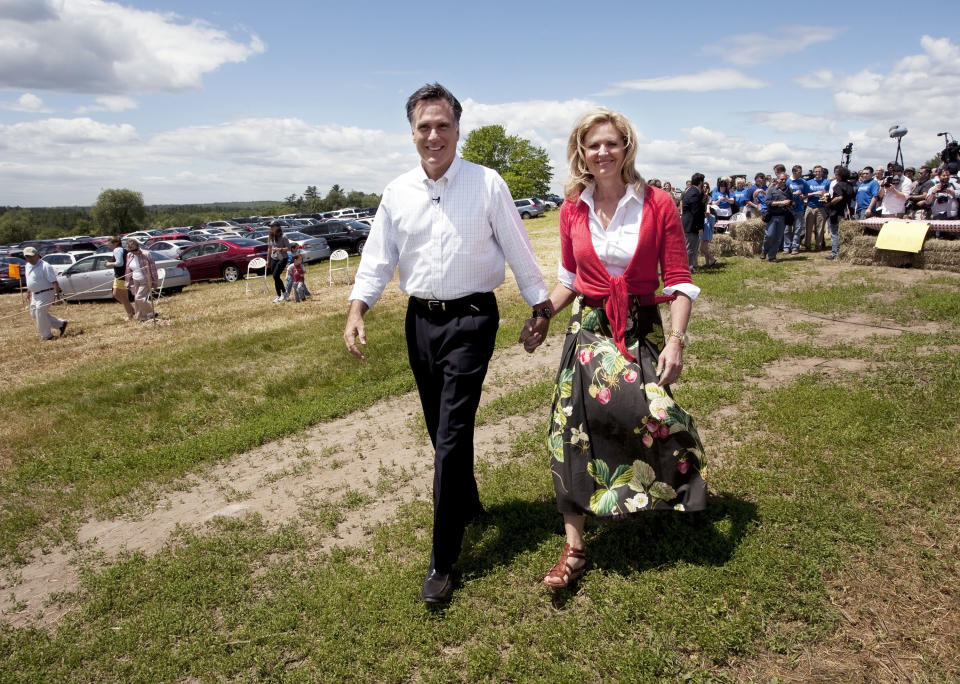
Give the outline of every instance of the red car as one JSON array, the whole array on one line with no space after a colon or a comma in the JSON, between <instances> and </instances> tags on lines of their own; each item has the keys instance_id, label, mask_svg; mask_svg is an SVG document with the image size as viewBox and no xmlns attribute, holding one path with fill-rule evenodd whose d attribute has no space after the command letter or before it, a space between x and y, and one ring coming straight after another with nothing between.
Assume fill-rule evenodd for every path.
<instances>
[{"instance_id":1,"label":"red car","mask_svg":"<svg viewBox=\"0 0 960 684\"><path fill-rule=\"evenodd\" d=\"M190 240L186 233L180 232L171 232L155 236L148 239L143 244L148 247L153 244L160 241L181 240Z\"/></svg>"},{"instance_id":2,"label":"red car","mask_svg":"<svg viewBox=\"0 0 960 684\"><path fill-rule=\"evenodd\" d=\"M267 246L259 241L243 238L233 238L229 239L211 240L197 244L184 250L179 257L190 274L191 281L223 279L231 283L245 276L249 262L258 257L266 258Z\"/></svg>"}]
</instances>

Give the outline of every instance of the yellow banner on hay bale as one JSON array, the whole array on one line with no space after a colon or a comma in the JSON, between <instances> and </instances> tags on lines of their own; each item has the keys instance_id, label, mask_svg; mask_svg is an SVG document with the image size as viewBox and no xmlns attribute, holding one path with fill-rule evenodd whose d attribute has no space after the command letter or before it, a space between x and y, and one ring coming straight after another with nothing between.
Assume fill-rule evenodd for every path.
<instances>
[{"instance_id":1,"label":"yellow banner on hay bale","mask_svg":"<svg viewBox=\"0 0 960 684\"><path fill-rule=\"evenodd\" d=\"M921 251L929 227L926 222L910 221L888 221L882 225L875 245L876 249L881 249L917 253Z\"/></svg>"}]
</instances>

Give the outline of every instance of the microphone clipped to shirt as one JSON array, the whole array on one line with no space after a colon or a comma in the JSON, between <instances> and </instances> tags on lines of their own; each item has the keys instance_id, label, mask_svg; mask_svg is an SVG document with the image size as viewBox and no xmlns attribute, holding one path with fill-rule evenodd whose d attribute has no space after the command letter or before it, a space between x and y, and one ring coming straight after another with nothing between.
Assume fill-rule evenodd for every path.
<instances>
[{"instance_id":1,"label":"microphone clipped to shirt","mask_svg":"<svg viewBox=\"0 0 960 684\"><path fill-rule=\"evenodd\" d=\"M436 196L432 196L431 199L434 204L439 204L440 200L440 196L438 195Z\"/></svg>"}]
</instances>

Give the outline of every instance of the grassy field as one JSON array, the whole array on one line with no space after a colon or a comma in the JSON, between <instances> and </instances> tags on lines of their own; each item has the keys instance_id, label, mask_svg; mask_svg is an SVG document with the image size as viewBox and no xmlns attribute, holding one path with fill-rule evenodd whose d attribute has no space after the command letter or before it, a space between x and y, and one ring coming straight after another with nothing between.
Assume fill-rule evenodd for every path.
<instances>
[{"instance_id":1,"label":"grassy field","mask_svg":"<svg viewBox=\"0 0 960 684\"><path fill-rule=\"evenodd\" d=\"M431 508L423 499L396 502L398 514L369 532L362 544L326 550L330 526L298 516L276 525L254 515L183 527L156 553L131 552L84 563L76 529L89 517L138 516L187 477L262 445L413 390L402 342L402 297L394 290L368 315L370 363L351 362L341 340L348 287L326 287L325 263L307 270L314 301L278 306L244 292L243 283L196 285L160 305L169 326L123 324L114 304L85 304L65 309L74 335L39 347L27 317L3 327L5 392L0 440L0 563L6 588L47 552L81 552L79 589L50 595L63 617L54 623L10 625L15 605L0 628L0 681L339 680L404 681L810 681L948 681L960 679L960 427L960 277L951 274L848 267L819 255L799 256L775 265L734 257L695 276L704 293L695 305L686 371L675 395L701 424L708 456L709 510L692 516L656 515L634 523L588 527L589 570L574 591L548 592L537 584L563 544L544 445L550 383L517 381L478 416L484 425L523 416L525 428L507 433L501 458L478 465L481 494L490 516L468 530L455 598L446 610L428 611L417 598L428 552ZM555 213L526 223L549 281L557 268ZM503 320L497 346L511 346L527 309L510 283L499 294ZM378 503L349 490L337 505L357 509ZM17 310L15 297L2 297L0 315Z\"/></svg>"}]
</instances>

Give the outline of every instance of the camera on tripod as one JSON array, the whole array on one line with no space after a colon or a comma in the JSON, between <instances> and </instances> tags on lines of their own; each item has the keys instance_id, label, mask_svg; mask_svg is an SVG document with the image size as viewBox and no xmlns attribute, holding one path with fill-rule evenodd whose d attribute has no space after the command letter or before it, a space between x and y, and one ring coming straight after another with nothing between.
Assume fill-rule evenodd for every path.
<instances>
[{"instance_id":1,"label":"camera on tripod","mask_svg":"<svg viewBox=\"0 0 960 684\"><path fill-rule=\"evenodd\" d=\"M942 135L945 139L945 145L944 149L941 153L941 161L945 164L952 174L956 174L960 169L960 144L955 139L951 140L951 136L949 132L942 132L937 134L939 138Z\"/></svg>"}]
</instances>

